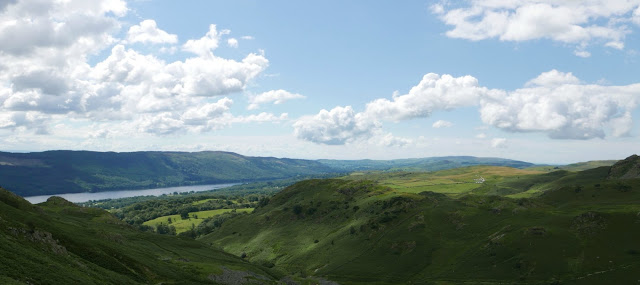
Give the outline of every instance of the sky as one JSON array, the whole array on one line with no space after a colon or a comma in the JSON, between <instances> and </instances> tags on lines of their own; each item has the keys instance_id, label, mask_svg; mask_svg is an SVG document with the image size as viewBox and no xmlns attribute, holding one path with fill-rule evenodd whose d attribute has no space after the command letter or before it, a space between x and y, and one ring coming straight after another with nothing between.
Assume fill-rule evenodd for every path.
<instances>
[{"instance_id":1,"label":"sky","mask_svg":"<svg viewBox=\"0 0 640 285\"><path fill-rule=\"evenodd\" d=\"M236 0L230 1L0 0L0 151L88 150L101 151L233 151L244 155L316 159L388 159L459 155L498 157L553 164L606 159L621 159L640 151L640 0L574 1L559 0L391 1L282 1Z\"/></svg>"}]
</instances>

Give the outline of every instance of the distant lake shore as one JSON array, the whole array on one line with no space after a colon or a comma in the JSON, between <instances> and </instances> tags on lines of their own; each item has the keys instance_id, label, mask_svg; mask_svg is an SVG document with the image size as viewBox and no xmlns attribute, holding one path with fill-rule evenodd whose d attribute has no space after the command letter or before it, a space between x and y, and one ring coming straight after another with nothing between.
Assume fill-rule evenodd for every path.
<instances>
[{"instance_id":1,"label":"distant lake shore","mask_svg":"<svg viewBox=\"0 0 640 285\"><path fill-rule=\"evenodd\" d=\"M141 196L160 196L164 194L191 192L199 192L224 188L239 184L240 183L228 183L224 184L218 184L198 185L171 187L147 189L133 190L124 190L101 192L68 193L62 194L31 196L23 197L28 201L33 204L44 202L50 197L55 196L61 197L73 203L79 203L86 202L90 200L94 200L114 199Z\"/></svg>"}]
</instances>

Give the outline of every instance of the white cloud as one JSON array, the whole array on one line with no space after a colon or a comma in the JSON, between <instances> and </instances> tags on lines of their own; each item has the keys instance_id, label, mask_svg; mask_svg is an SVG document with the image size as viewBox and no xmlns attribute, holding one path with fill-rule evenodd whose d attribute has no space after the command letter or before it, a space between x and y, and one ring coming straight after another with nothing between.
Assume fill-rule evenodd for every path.
<instances>
[{"instance_id":1,"label":"white cloud","mask_svg":"<svg viewBox=\"0 0 640 285\"><path fill-rule=\"evenodd\" d=\"M478 106L482 123L510 132L542 132L555 139L575 139L580 140L605 137L607 132L614 136L624 136L630 133L632 121L630 112L639 105L640 83L624 86L605 86L594 84L583 84L572 74L553 70L543 73L525 84L525 88L509 91L479 86L477 80L471 76L455 77L448 75L427 74L419 84L411 89L409 94L403 95L394 94L393 101L386 99L377 99L367 104L364 112L357 113L350 107L337 107L330 111L322 110L317 116L301 118L294 125L296 136L301 139L323 144L344 144L356 140L363 140L382 133L382 121L396 121L427 117L434 111L470 106ZM446 122L435 122L433 127L444 127Z\"/></svg>"},{"instance_id":2,"label":"white cloud","mask_svg":"<svg viewBox=\"0 0 640 285\"><path fill-rule=\"evenodd\" d=\"M148 19L143 21L138 25L131 26L128 32L127 37L128 42L133 43L139 42L142 43L154 43L152 44L168 43L172 44L177 43L178 39L177 35L173 34L170 34L165 31L158 28L156 22L153 20Z\"/></svg>"},{"instance_id":3,"label":"white cloud","mask_svg":"<svg viewBox=\"0 0 640 285\"><path fill-rule=\"evenodd\" d=\"M170 63L154 55L146 54L118 43L128 42L157 43L177 43L177 36L161 31L153 20L146 20L128 29L127 40L115 38L122 24L119 19L127 13L126 3L118 0L90 1L39 1L23 0L0 8L0 61L11 65L2 65L0 79L0 129L46 133L51 125L59 124L61 120L78 120L82 122L98 122L122 133L151 133L163 135L181 132L203 132L221 128L234 123L265 121L282 121L281 117L265 113L246 117L237 117L230 114L231 99L225 98L212 101L211 97L228 95L244 90L248 84L268 67L269 63L263 53L250 53L240 61L219 57L213 54L223 36L229 34L228 30L218 31L213 24L203 38L187 41L182 48L194 54ZM104 133L95 130L90 134L86 133L81 136L92 139L103 137ZM92 56L96 64L89 64L88 57ZM94 57L106 53L106 59ZM175 47L168 48L167 52L175 51Z\"/></svg>"},{"instance_id":4,"label":"white cloud","mask_svg":"<svg viewBox=\"0 0 640 285\"><path fill-rule=\"evenodd\" d=\"M577 84L580 82L578 78L574 76L571 72L565 73L558 71L554 69L548 72L543 72L537 77L527 82L524 86L557 86L565 84Z\"/></svg>"},{"instance_id":5,"label":"white cloud","mask_svg":"<svg viewBox=\"0 0 640 285\"><path fill-rule=\"evenodd\" d=\"M435 4L431 8L432 12L440 17L444 23L454 27L445 34L453 38L459 38L471 40L482 40L492 38L496 38L502 41L524 41L540 39L548 39L559 42L581 46L586 46L594 42L602 42L609 47L620 49L624 46L623 41L630 32L624 22L629 21L637 21L640 2L636 0L559 1L553 0L523 0L503 1L481 0L471 2L470 6L451 9L447 10L446 3ZM577 51L576 55L585 57L588 53L584 51Z\"/></svg>"},{"instance_id":6,"label":"white cloud","mask_svg":"<svg viewBox=\"0 0 640 285\"><path fill-rule=\"evenodd\" d=\"M587 58L591 56L591 53L587 51L581 50L575 50L574 53L576 56L584 58Z\"/></svg>"},{"instance_id":7,"label":"white cloud","mask_svg":"<svg viewBox=\"0 0 640 285\"><path fill-rule=\"evenodd\" d=\"M612 129L613 136L619 137L630 136L633 125L632 117L630 112L625 112L625 114L619 117L611 119L609 123Z\"/></svg>"},{"instance_id":8,"label":"white cloud","mask_svg":"<svg viewBox=\"0 0 640 285\"><path fill-rule=\"evenodd\" d=\"M357 113L349 106L345 107L336 107L329 111L323 109L315 116L304 117L296 121L293 125L295 136L301 139L317 143L333 145L339 145L369 138L380 128L379 123L369 118L363 113Z\"/></svg>"},{"instance_id":9,"label":"white cloud","mask_svg":"<svg viewBox=\"0 0 640 285\"><path fill-rule=\"evenodd\" d=\"M488 136L484 133L480 133L475 136L475 137L479 139L484 139Z\"/></svg>"},{"instance_id":10,"label":"white cloud","mask_svg":"<svg viewBox=\"0 0 640 285\"><path fill-rule=\"evenodd\" d=\"M548 85L520 89L497 96L487 96L482 99L480 106L480 111L483 122L508 131L519 132L546 132L551 138L568 139L578 139L605 138L605 128L613 121L622 117L631 110L637 107L640 90L640 84L636 84L624 86L604 86L592 84L579 84L571 83L557 84L558 81L548 80ZM567 74L557 73L560 82L565 79ZM614 136L620 132L614 132Z\"/></svg>"},{"instance_id":11,"label":"white cloud","mask_svg":"<svg viewBox=\"0 0 640 285\"><path fill-rule=\"evenodd\" d=\"M507 139L505 138L493 138L491 142L491 146L494 148L507 148Z\"/></svg>"},{"instance_id":12,"label":"white cloud","mask_svg":"<svg viewBox=\"0 0 640 285\"><path fill-rule=\"evenodd\" d=\"M223 30L218 33L216 25L210 25L209 30L206 35L199 39L195 40L189 40L182 46L185 51L191 52L205 58L209 58L213 57L213 50L217 49L220 40L222 35L229 34L229 30Z\"/></svg>"},{"instance_id":13,"label":"white cloud","mask_svg":"<svg viewBox=\"0 0 640 285\"><path fill-rule=\"evenodd\" d=\"M441 76L433 73L426 74L418 85L413 87L407 95L394 95L393 100L383 99L377 99L367 104L365 112L370 116L380 119L391 120L396 121L430 116L433 111L438 110L448 110L460 107L476 105L481 95L489 90L478 86L477 79L470 76L455 77L446 74Z\"/></svg>"},{"instance_id":14,"label":"white cloud","mask_svg":"<svg viewBox=\"0 0 640 285\"><path fill-rule=\"evenodd\" d=\"M605 44L605 46L613 48L620 50L624 49L624 43L619 41L613 41Z\"/></svg>"},{"instance_id":15,"label":"white cloud","mask_svg":"<svg viewBox=\"0 0 640 285\"><path fill-rule=\"evenodd\" d=\"M231 38L227 40L227 44L229 47L236 48L238 47L238 40L234 38Z\"/></svg>"},{"instance_id":16,"label":"white cloud","mask_svg":"<svg viewBox=\"0 0 640 285\"><path fill-rule=\"evenodd\" d=\"M248 115L250 116L241 116L234 118L233 122L244 123L249 123L256 122L260 123L265 122L275 122L282 121L288 119L288 113L283 113L279 116L277 116L271 113L261 112L263 113Z\"/></svg>"},{"instance_id":17,"label":"white cloud","mask_svg":"<svg viewBox=\"0 0 640 285\"><path fill-rule=\"evenodd\" d=\"M285 90L280 89L278 90L273 90L269 91L253 96L249 96L249 102L248 109L251 110L257 109L263 104L273 103L274 104L281 104L289 100L296 99L301 99L306 97L296 93L291 93Z\"/></svg>"},{"instance_id":18,"label":"white cloud","mask_svg":"<svg viewBox=\"0 0 640 285\"><path fill-rule=\"evenodd\" d=\"M452 127L453 125L453 123L448 121L443 120L439 120L435 122L432 125L433 128L445 128Z\"/></svg>"},{"instance_id":19,"label":"white cloud","mask_svg":"<svg viewBox=\"0 0 640 285\"><path fill-rule=\"evenodd\" d=\"M242 36L241 39L246 40L252 40L255 38L252 36Z\"/></svg>"},{"instance_id":20,"label":"white cloud","mask_svg":"<svg viewBox=\"0 0 640 285\"><path fill-rule=\"evenodd\" d=\"M368 143L371 144L387 147L404 147L410 145L414 143L414 141L410 139L398 137L393 136L391 133L389 133L385 134L377 135L369 139Z\"/></svg>"},{"instance_id":21,"label":"white cloud","mask_svg":"<svg viewBox=\"0 0 640 285\"><path fill-rule=\"evenodd\" d=\"M91 1L91 3L84 3L84 1L31 1L25 0L6 6L4 10L0 10L0 51L6 55L13 56L36 54L43 59L53 59L58 56L64 58L68 55L81 56L98 50L113 41L111 33L119 28L118 17L124 16L127 10L126 3L122 1L114 0Z\"/></svg>"}]
</instances>

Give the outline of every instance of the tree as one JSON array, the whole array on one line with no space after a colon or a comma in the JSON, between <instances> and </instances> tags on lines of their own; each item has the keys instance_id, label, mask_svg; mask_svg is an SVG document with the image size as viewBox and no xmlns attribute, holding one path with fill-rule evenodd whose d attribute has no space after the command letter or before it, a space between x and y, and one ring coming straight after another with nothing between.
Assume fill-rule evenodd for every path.
<instances>
[{"instance_id":1,"label":"tree","mask_svg":"<svg viewBox=\"0 0 640 285\"><path fill-rule=\"evenodd\" d=\"M181 218L184 220L188 219L189 217L189 213L188 209L185 209L181 211L180 214Z\"/></svg>"}]
</instances>

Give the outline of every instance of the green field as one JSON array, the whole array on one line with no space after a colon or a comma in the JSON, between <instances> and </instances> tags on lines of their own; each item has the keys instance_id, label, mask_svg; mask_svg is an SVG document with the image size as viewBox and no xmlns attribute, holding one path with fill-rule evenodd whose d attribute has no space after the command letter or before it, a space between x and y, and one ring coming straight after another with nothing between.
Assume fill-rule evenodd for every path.
<instances>
[{"instance_id":1,"label":"green field","mask_svg":"<svg viewBox=\"0 0 640 285\"><path fill-rule=\"evenodd\" d=\"M254 208L244 208L242 209L221 209L202 211L195 212L189 213L189 219L181 219L180 215L171 215L159 217L155 219L147 221L142 224L146 225L151 226L155 228L159 223L168 224L169 217L172 221L171 225L176 228L176 233L184 232L189 230L193 227L197 227L203 221L207 218L219 215L225 213L234 211L239 212L245 212L250 213Z\"/></svg>"},{"instance_id":2,"label":"green field","mask_svg":"<svg viewBox=\"0 0 640 285\"><path fill-rule=\"evenodd\" d=\"M369 180L374 181L381 185L387 186L399 192L416 193L427 191L446 194L452 197L456 197L473 192L477 189L481 192L486 190L487 185L497 185L505 182L543 173L537 170L521 169L507 167L489 166L472 166L433 172L380 172L358 173L354 175L350 175L342 178L348 180ZM478 183L474 180L484 178L484 182Z\"/></svg>"}]
</instances>

